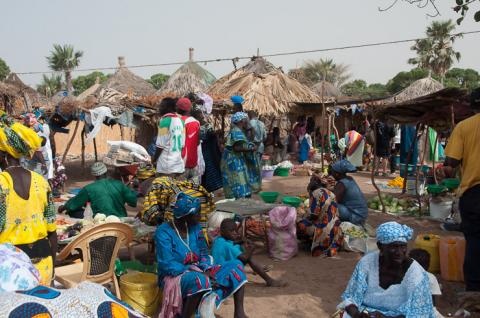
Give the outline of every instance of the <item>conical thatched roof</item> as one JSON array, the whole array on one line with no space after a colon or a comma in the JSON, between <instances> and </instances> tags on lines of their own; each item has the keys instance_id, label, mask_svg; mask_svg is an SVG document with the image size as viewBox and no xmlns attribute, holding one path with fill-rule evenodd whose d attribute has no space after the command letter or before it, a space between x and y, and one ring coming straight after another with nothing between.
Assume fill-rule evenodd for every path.
<instances>
[{"instance_id":1,"label":"conical thatched roof","mask_svg":"<svg viewBox=\"0 0 480 318\"><path fill-rule=\"evenodd\" d=\"M99 77L97 77L96 80L95 84L94 84L90 87L77 96L77 100L82 101L83 101L90 96L95 96L96 94L99 90L101 86Z\"/></svg>"},{"instance_id":2,"label":"conical thatched roof","mask_svg":"<svg viewBox=\"0 0 480 318\"><path fill-rule=\"evenodd\" d=\"M125 65L125 60L123 56L118 58L119 63L119 67L115 73L104 83L97 89L97 93L102 89L112 89L121 93L136 96L149 96L154 94L155 90L153 86L145 80L131 72Z\"/></svg>"},{"instance_id":3,"label":"conical thatched roof","mask_svg":"<svg viewBox=\"0 0 480 318\"><path fill-rule=\"evenodd\" d=\"M263 58L259 57L254 57L247 65L221 78L211 86L207 93L212 96L222 96L226 101L230 96L237 95L241 95L245 99L244 106L244 110L256 110L260 115L267 116L283 114L289 112L292 108L294 102L320 102L320 98L308 87L287 75Z\"/></svg>"},{"instance_id":4,"label":"conical thatched roof","mask_svg":"<svg viewBox=\"0 0 480 318\"><path fill-rule=\"evenodd\" d=\"M441 83L430 77L425 77L427 78L420 79L414 82L409 86L393 96L393 97L387 99L387 103L397 103L413 99L431 94L439 91L445 87Z\"/></svg>"},{"instance_id":5,"label":"conical thatched roof","mask_svg":"<svg viewBox=\"0 0 480 318\"><path fill-rule=\"evenodd\" d=\"M205 92L210 85L214 83L216 79L214 75L209 72L193 61L193 49L190 47L190 57L188 62L184 64L176 71L168 79L157 92L157 95L174 94L177 96L183 96L192 92L194 93Z\"/></svg>"},{"instance_id":6,"label":"conical thatched roof","mask_svg":"<svg viewBox=\"0 0 480 318\"><path fill-rule=\"evenodd\" d=\"M341 91L335 86L331 83L327 81L321 81L312 86L312 90L316 93L321 97L322 95L322 90L323 92L323 97L326 98L334 98L338 97L342 95Z\"/></svg>"},{"instance_id":7,"label":"conical thatched roof","mask_svg":"<svg viewBox=\"0 0 480 318\"><path fill-rule=\"evenodd\" d=\"M23 82L16 73L10 73L4 82L15 87L18 89L18 94L22 96L28 103L30 107L40 107L47 106L48 102L47 98L36 91L36 90L25 84Z\"/></svg>"}]
</instances>

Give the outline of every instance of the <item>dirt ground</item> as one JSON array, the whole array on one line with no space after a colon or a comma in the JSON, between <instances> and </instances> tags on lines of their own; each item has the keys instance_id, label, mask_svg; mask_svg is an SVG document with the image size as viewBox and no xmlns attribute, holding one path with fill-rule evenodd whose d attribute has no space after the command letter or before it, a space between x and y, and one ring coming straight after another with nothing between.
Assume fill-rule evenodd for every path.
<instances>
[{"instance_id":1,"label":"dirt ground","mask_svg":"<svg viewBox=\"0 0 480 318\"><path fill-rule=\"evenodd\" d=\"M330 317L335 311L341 295L346 286L357 261L361 258L360 254L354 253L340 252L337 257L331 258L318 257L314 258L304 251L300 251L296 257L288 261L275 261L269 258L265 249L260 249L254 257L264 264L273 264L272 276L287 281L289 285L285 288L267 288L260 277L251 274L251 270L247 269L249 282L246 288L245 309L250 318L276 317L305 318ZM415 235L421 233L448 234L440 229L439 222L411 217L398 217L371 212L367 223L374 227L386 221L395 220L411 226L415 231ZM276 177L272 180L263 182L263 190L277 191L286 195L294 195L305 194L309 177L291 177ZM437 307L445 316L455 311L456 303L455 294L463 289L463 284L446 282L439 279L444 293ZM80 187L90 181L88 169L84 170L80 168L78 163L67 165L69 177L68 187ZM366 172L360 172L353 175L367 198L375 194L375 190L369 182L370 178ZM228 299L216 314L218 318L228 318L233 317L233 299ZM129 210L129 214L135 214L138 209ZM447 235L461 235L461 233L451 233Z\"/></svg>"}]
</instances>

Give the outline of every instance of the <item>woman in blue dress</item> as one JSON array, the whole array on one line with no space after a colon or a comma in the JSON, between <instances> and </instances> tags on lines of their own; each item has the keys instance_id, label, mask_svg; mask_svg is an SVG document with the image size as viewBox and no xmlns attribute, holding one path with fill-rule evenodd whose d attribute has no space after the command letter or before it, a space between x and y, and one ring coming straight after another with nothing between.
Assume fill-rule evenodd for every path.
<instances>
[{"instance_id":1,"label":"woman in blue dress","mask_svg":"<svg viewBox=\"0 0 480 318\"><path fill-rule=\"evenodd\" d=\"M208 303L214 303L217 309L224 300L233 294L235 307L235 318L246 318L243 305L244 299L244 285L247 281L243 264L237 260L217 264L208 253L208 248L204 234L201 227L198 223L199 219L200 201L181 192L177 197L173 206L174 221L164 223L157 228L155 235L156 255L158 265L159 285L164 288L164 307L166 298L170 300L169 295L165 295L166 290L181 291L181 298L180 309L174 313L180 317L191 317L200 305L208 307ZM177 289L166 286L173 281L177 281L179 285Z\"/></svg>"}]
</instances>

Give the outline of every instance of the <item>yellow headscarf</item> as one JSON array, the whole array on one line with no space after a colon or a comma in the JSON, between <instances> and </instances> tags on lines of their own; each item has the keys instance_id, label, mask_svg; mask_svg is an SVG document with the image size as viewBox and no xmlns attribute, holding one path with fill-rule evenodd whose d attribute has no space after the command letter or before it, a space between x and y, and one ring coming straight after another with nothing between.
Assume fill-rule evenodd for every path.
<instances>
[{"instance_id":1,"label":"yellow headscarf","mask_svg":"<svg viewBox=\"0 0 480 318\"><path fill-rule=\"evenodd\" d=\"M19 123L15 122L3 112L0 112L0 150L9 154L16 159L23 157L31 158L36 151L41 147L42 140L35 131Z\"/></svg>"}]
</instances>

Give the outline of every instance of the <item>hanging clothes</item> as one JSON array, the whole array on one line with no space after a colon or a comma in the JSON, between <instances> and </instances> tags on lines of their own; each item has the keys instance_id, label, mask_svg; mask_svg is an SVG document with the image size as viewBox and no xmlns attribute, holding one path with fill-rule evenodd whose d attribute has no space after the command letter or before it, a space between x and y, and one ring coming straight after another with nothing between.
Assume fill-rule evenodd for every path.
<instances>
[{"instance_id":1,"label":"hanging clothes","mask_svg":"<svg viewBox=\"0 0 480 318\"><path fill-rule=\"evenodd\" d=\"M415 126L405 125L401 125L401 133L400 156L400 163L406 164L408 154L415 139L416 134L416 130ZM416 165L418 160L418 140L413 147L413 151L410 160L409 164Z\"/></svg>"}]
</instances>

